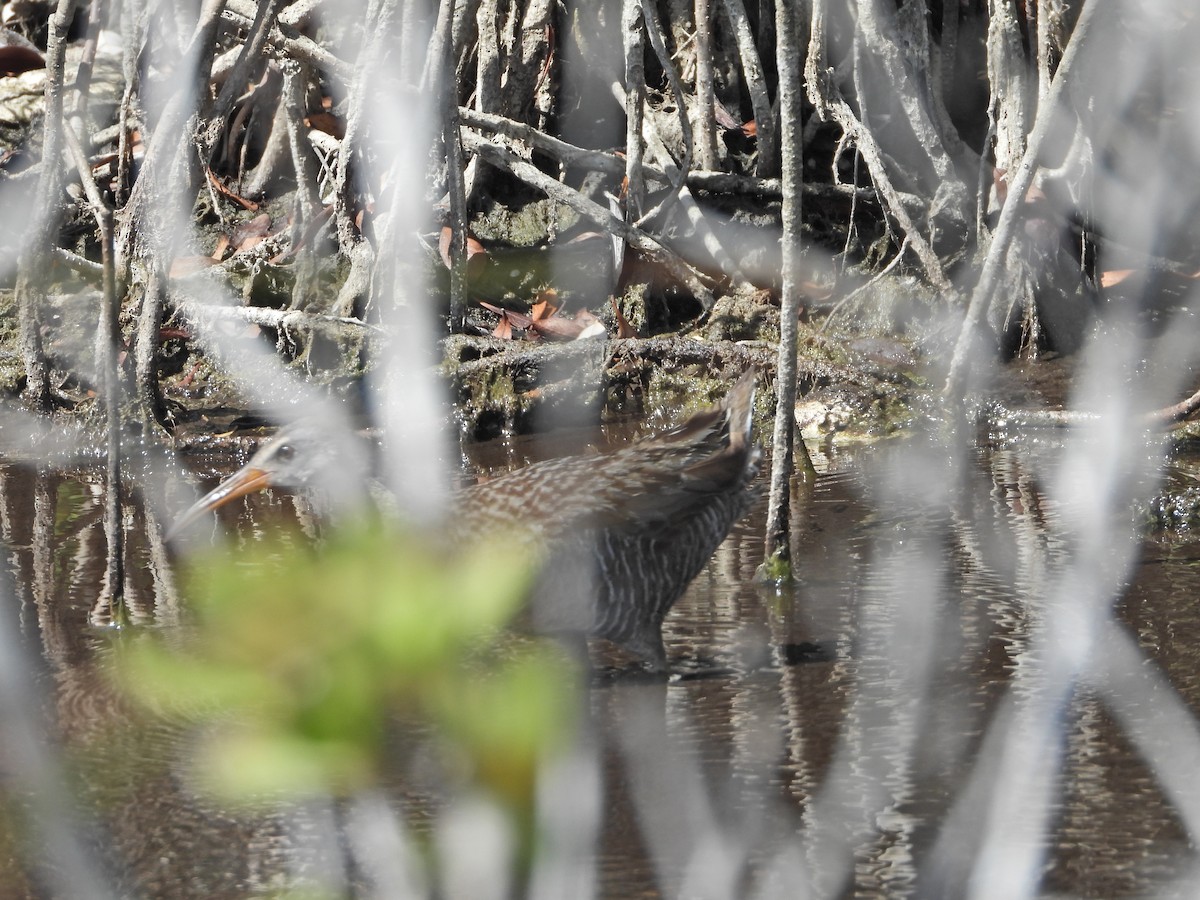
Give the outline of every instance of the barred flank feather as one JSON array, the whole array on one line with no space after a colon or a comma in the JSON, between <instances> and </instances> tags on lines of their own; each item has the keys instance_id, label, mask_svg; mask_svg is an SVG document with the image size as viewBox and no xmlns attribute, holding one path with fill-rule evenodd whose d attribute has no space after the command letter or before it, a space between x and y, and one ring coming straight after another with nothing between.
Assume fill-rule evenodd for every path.
<instances>
[{"instance_id":1,"label":"barred flank feather","mask_svg":"<svg viewBox=\"0 0 1200 900\"><path fill-rule=\"evenodd\" d=\"M661 670L666 663L661 631L664 617L752 501L762 454L750 435L754 371L743 376L720 405L693 415L678 427L606 454L545 461L463 491L459 498L459 513L451 538L464 541L499 535L520 543L545 560L530 603L533 623L539 630L580 632L612 640ZM176 533L209 511L247 493L268 487L305 488L346 466L344 445L311 423L284 430L255 453L251 460L183 514L172 531Z\"/></svg>"},{"instance_id":2,"label":"barred flank feather","mask_svg":"<svg viewBox=\"0 0 1200 900\"><path fill-rule=\"evenodd\" d=\"M524 526L549 554L533 598L533 620L539 630L584 632L613 641L661 670L667 664L661 635L663 619L756 496L753 486L763 454L750 435L754 372L745 374L719 406L700 412L672 430L600 456L570 458L541 462L464 492L464 531L478 534L515 523Z\"/></svg>"}]
</instances>

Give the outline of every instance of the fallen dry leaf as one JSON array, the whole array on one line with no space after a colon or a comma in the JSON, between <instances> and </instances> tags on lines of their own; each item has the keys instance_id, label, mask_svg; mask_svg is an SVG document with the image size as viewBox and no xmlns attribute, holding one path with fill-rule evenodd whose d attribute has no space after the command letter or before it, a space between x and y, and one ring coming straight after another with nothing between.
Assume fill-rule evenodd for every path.
<instances>
[{"instance_id":1,"label":"fallen dry leaf","mask_svg":"<svg viewBox=\"0 0 1200 900\"><path fill-rule=\"evenodd\" d=\"M1131 276L1137 270L1131 269L1121 269L1102 272L1100 276L1100 283L1103 288L1109 288L1121 283Z\"/></svg>"},{"instance_id":2,"label":"fallen dry leaf","mask_svg":"<svg viewBox=\"0 0 1200 900\"><path fill-rule=\"evenodd\" d=\"M829 299L833 296L834 290L833 285L824 285L812 281L804 280L799 283L799 288L801 295L811 300L818 301L824 301Z\"/></svg>"},{"instance_id":3,"label":"fallen dry leaf","mask_svg":"<svg viewBox=\"0 0 1200 900\"><path fill-rule=\"evenodd\" d=\"M262 213L248 221L241 223L235 227L230 237L230 242L234 247L236 252L241 252L251 249L270 235L271 231L271 225L270 216L266 213Z\"/></svg>"},{"instance_id":4,"label":"fallen dry leaf","mask_svg":"<svg viewBox=\"0 0 1200 900\"><path fill-rule=\"evenodd\" d=\"M582 340L607 337L607 331L600 319L587 310L582 310L575 316L574 321L583 326L574 340Z\"/></svg>"},{"instance_id":5,"label":"fallen dry leaf","mask_svg":"<svg viewBox=\"0 0 1200 900\"><path fill-rule=\"evenodd\" d=\"M505 340L514 340L513 328L528 330L533 322L528 316L503 308L481 300L478 304L499 316L500 321L493 333L494 337Z\"/></svg>"},{"instance_id":6,"label":"fallen dry leaf","mask_svg":"<svg viewBox=\"0 0 1200 900\"><path fill-rule=\"evenodd\" d=\"M532 306L530 315L534 321L550 318L560 310L561 305L558 301L556 289L549 288L539 292L535 301Z\"/></svg>"},{"instance_id":7,"label":"fallen dry leaf","mask_svg":"<svg viewBox=\"0 0 1200 900\"><path fill-rule=\"evenodd\" d=\"M210 169L206 167L206 174L214 189L221 195L248 210L256 212L259 208L259 204L251 200L240 196L225 186Z\"/></svg>"},{"instance_id":8,"label":"fallen dry leaf","mask_svg":"<svg viewBox=\"0 0 1200 900\"><path fill-rule=\"evenodd\" d=\"M638 337L637 331L628 321L623 314L619 306L615 297L610 297L611 304L617 324L617 338L634 338Z\"/></svg>"},{"instance_id":9,"label":"fallen dry leaf","mask_svg":"<svg viewBox=\"0 0 1200 900\"><path fill-rule=\"evenodd\" d=\"M441 230L439 237L439 254L447 270L451 267L450 243L452 239L453 231L451 227L445 225ZM479 256L486 258L487 252L483 245L477 240L468 235L466 241L466 252L469 273L477 272L478 264L472 265L471 262L474 257Z\"/></svg>"},{"instance_id":10,"label":"fallen dry leaf","mask_svg":"<svg viewBox=\"0 0 1200 900\"><path fill-rule=\"evenodd\" d=\"M192 274L217 264L217 260L209 256L189 256L185 257L178 257L172 261L168 273L168 278L177 278Z\"/></svg>"},{"instance_id":11,"label":"fallen dry leaf","mask_svg":"<svg viewBox=\"0 0 1200 900\"><path fill-rule=\"evenodd\" d=\"M713 110L713 116L716 123L726 130L740 130L742 126L738 119L731 114L720 102L714 99Z\"/></svg>"},{"instance_id":12,"label":"fallen dry leaf","mask_svg":"<svg viewBox=\"0 0 1200 900\"><path fill-rule=\"evenodd\" d=\"M315 130L328 134L338 140L342 140L345 135L345 122L339 117L327 111L322 111L310 114L304 118L304 124Z\"/></svg>"}]
</instances>

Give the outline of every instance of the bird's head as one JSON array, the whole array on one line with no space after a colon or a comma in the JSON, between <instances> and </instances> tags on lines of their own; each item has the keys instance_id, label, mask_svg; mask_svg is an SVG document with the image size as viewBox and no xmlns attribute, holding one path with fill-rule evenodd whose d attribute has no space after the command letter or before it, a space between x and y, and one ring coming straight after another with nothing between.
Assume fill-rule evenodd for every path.
<instances>
[{"instance_id":1,"label":"bird's head","mask_svg":"<svg viewBox=\"0 0 1200 900\"><path fill-rule=\"evenodd\" d=\"M361 443L355 438L331 433L328 428L312 423L300 423L288 427L261 446L244 466L224 480L185 511L172 527L169 537L173 537L206 514L240 497L269 488L292 490L320 488L344 501L359 495L366 468Z\"/></svg>"}]
</instances>

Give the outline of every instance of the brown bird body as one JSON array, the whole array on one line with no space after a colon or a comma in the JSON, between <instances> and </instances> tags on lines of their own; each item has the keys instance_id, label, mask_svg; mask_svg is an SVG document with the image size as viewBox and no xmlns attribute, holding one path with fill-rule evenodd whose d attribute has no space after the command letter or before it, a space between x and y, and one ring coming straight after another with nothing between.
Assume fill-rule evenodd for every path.
<instances>
[{"instance_id":1,"label":"brown bird body","mask_svg":"<svg viewBox=\"0 0 1200 900\"><path fill-rule=\"evenodd\" d=\"M667 664L662 639L662 620L756 496L753 484L761 463L761 451L749 436L755 379L751 371L738 382L720 405L697 413L673 429L606 453L540 462L460 492L455 538L508 537L542 554L544 562L532 594L531 613L537 631L585 633L611 640L660 670ZM263 446L243 468L226 480L185 513L175 530L234 498L268 486L296 488L307 486L320 467L335 464L313 429L288 429Z\"/></svg>"}]
</instances>

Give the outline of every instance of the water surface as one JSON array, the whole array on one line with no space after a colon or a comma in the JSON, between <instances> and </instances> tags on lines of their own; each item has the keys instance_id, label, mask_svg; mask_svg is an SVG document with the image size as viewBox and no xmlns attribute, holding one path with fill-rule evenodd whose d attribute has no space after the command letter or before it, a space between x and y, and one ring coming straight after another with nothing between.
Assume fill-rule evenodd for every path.
<instances>
[{"instance_id":1,"label":"water surface","mask_svg":"<svg viewBox=\"0 0 1200 900\"><path fill-rule=\"evenodd\" d=\"M1024 678L1063 634L1040 638L1057 581L1077 550L1044 486L1060 461L1061 442L1051 435L1012 442L994 441L955 460L939 460L901 440L817 454L818 478L796 488L794 552L800 581L787 591L764 590L752 577L762 557L762 507L737 526L669 617L665 639L677 673L669 682L641 676L598 647L587 697L592 718L578 758L597 767L596 795L580 807L586 890L603 897L799 895L801 885L817 896L953 896L964 888L985 837L990 779L981 749L1002 726L1006 707L1040 688ZM13 462L0 466L0 526L13 593L5 601L76 780L71 786L85 844L117 892L140 896L239 897L338 869L338 811L320 806L257 816L221 809L191 789L183 737L166 726L150 741L121 738L126 709L96 668L146 627L177 641L188 612L168 558L135 492L125 513L129 627L115 632L100 601L104 551L99 474L89 470L51 471ZM1187 895L1196 858L1177 810L1136 741L1084 678L1052 715L1061 763L1046 791L1050 816L1028 835L1043 851L1036 894L1090 897ZM1200 548L1188 535L1153 535L1140 540L1137 566L1114 604L1115 620L1188 711L1200 708ZM7 897L38 896L44 884L27 863L40 852L19 811L37 806L10 776L0 855ZM289 496L264 494L223 510L219 522L240 541L254 541L305 507ZM439 802L400 785L392 800L406 826L421 834L439 814ZM528 461L530 447L508 443L469 449L467 472L503 469ZM206 488L239 461L214 457L192 460ZM578 450L589 438L576 434L565 447L532 447L532 455ZM943 494L927 486L941 474L954 482Z\"/></svg>"}]
</instances>

